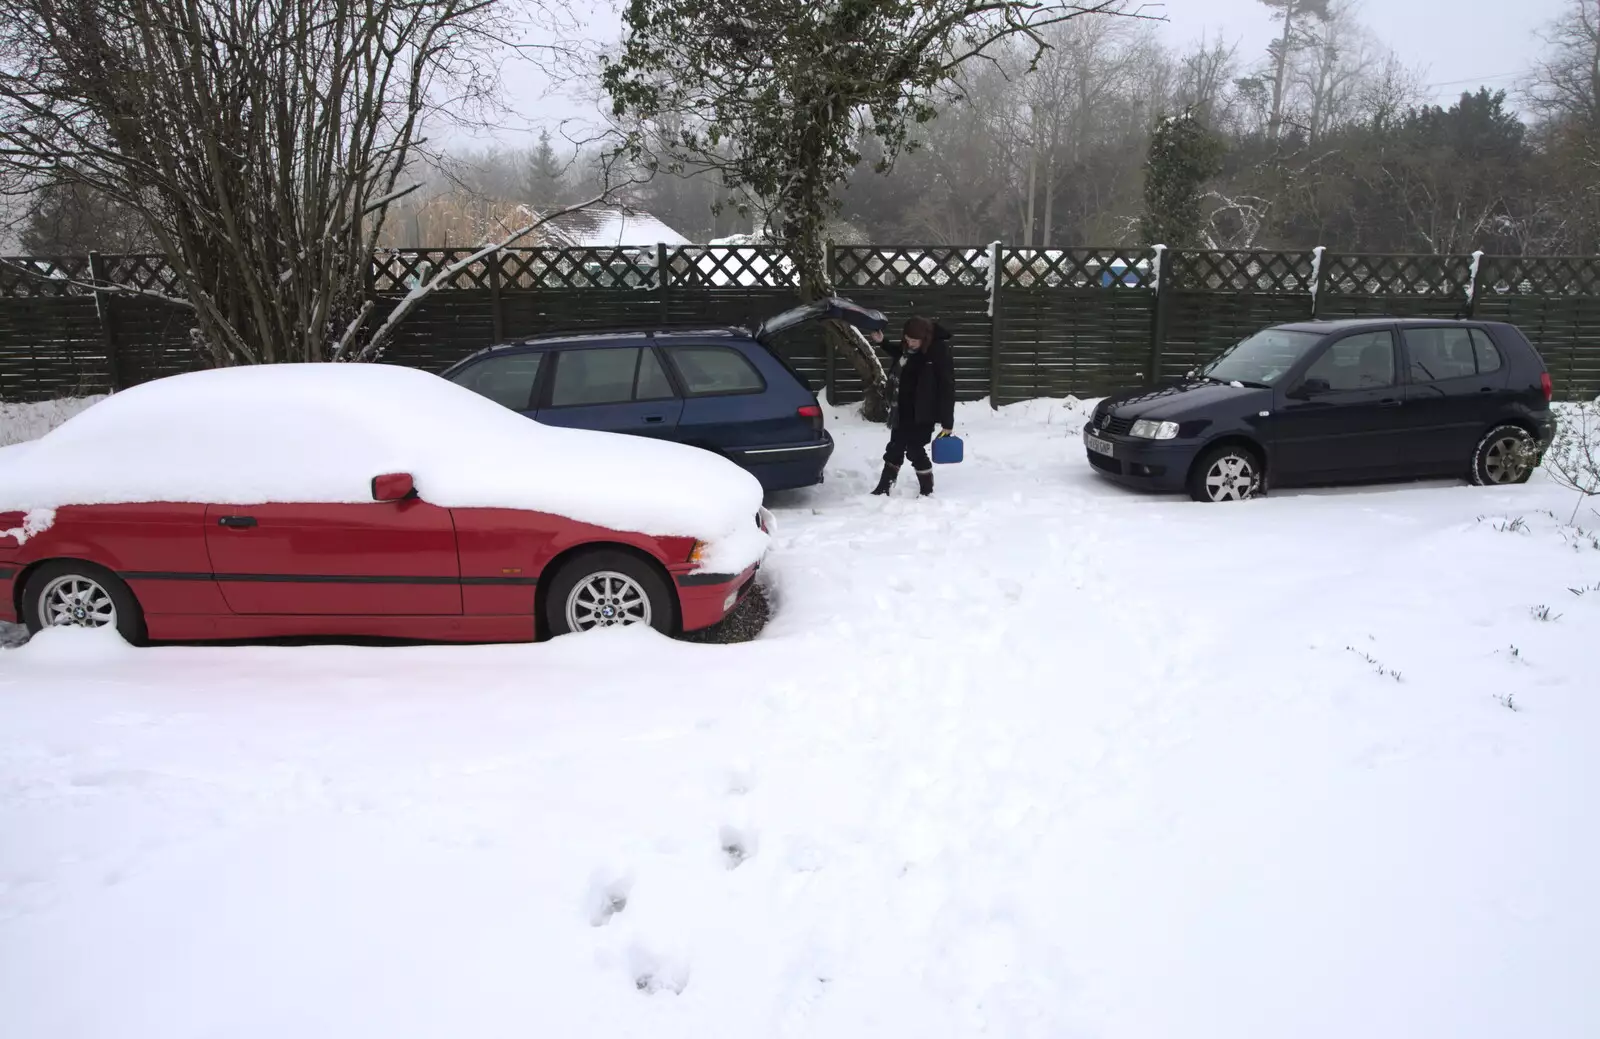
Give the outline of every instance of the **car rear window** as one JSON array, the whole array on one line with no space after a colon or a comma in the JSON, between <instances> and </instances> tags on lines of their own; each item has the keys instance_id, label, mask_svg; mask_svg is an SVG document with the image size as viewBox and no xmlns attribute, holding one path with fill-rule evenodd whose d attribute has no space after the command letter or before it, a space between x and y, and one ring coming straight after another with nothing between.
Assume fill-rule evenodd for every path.
<instances>
[{"instance_id":1,"label":"car rear window","mask_svg":"<svg viewBox=\"0 0 1600 1039\"><path fill-rule=\"evenodd\" d=\"M1403 333L1409 357L1410 378L1414 382L1433 382L1473 376L1479 373L1472 330L1464 327L1441 327L1437 328L1406 328Z\"/></svg>"},{"instance_id":2,"label":"car rear window","mask_svg":"<svg viewBox=\"0 0 1600 1039\"><path fill-rule=\"evenodd\" d=\"M667 347L667 352L683 383L689 396L701 396L760 392L765 389L765 383L760 374L740 352L730 347L685 345Z\"/></svg>"},{"instance_id":3,"label":"car rear window","mask_svg":"<svg viewBox=\"0 0 1600 1039\"><path fill-rule=\"evenodd\" d=\"M1471 334L1479 374L1486 374L1500 370L1503 364L1500 352L1487 333L1479 329L1471 329Z\"/></svg>"}]
</instances>

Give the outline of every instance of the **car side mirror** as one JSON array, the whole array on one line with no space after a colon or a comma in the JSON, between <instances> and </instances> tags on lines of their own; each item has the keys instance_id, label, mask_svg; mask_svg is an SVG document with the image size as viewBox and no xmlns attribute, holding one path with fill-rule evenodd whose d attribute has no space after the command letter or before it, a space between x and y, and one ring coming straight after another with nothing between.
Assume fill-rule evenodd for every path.
<instances>
[{"instance_id":1,"label":"car side mirror","mask_svg":"<svg viewBox=\"0 0 1600 1039\"><path fill-rule=\"evenodd\" d=\"M417 493L412 475L408 473L395 473L376 476L371 482L371 496L375 502L395 502L407 500L417 497Z\"/></svg>"},{"instance_id":2,"label":"car side mirror","mask_svg":"<svg viewBox=\"0 0 1600 1039\"><path fill-rule=\"evenodd\" d=\"M1331 386L1326 380L1318 378L1308 378L1301 383L1289 396L1293 398L1307 400L1313 397L1331 392Z\"/></svg>"}]
</instances>

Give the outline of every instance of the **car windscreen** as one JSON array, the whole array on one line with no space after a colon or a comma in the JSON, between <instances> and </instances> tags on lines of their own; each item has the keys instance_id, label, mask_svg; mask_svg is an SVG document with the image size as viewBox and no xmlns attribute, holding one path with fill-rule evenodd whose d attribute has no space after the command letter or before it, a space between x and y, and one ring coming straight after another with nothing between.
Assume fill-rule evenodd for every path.
<instances>
[{"instance_id":1,"label":"car windscreen","mask_svg":"<svg viewBox=\"0 0 1600 1039\"><path fill-rule=\"evenodd\" d=\"M1323 338L1323 333L1273 328L1257 333L1236 344L1197 372L1201 377L1221 382L1260 386L1274 386L1314 346Z\"/></svg>"}]
</instances>

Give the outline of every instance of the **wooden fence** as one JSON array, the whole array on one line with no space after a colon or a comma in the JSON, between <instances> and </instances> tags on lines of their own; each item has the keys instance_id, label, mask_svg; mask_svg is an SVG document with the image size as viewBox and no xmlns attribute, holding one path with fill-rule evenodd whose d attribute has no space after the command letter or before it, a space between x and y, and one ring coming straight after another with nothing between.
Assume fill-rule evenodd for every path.
<instances>
[{"instance_id":1,"label":"wooden fence","mask_svg":"<svg viewBox=\"0 0 1600 1039\"><path fill-rule=\"evenodd\" d=\"M953 330L960 395L1004 404L1039 396L1092 395L1179 374L1263 326L1295 320L1377 315L1481 318L1516 322L1542 351L1563 400L1600 396L1600 257L1393 256L1258 252L1182 252L1159 249L1021 249L994 245L983 247L830 247L828 262L839 292L898 321L914 312L938 318ZM621 326L700 327L751 324L796 302L794 266L780 251L759 247L657 246L636 249L506 249L462 271L403 321L382 360L437 371L484 345L551 332ZM154 256L92 256L75 258L0 258L0 400L27 400L104 392L199 366L186 310L155 297L178 294L176 276ZM381 254L369 279L380 319L417 280L468 254L469 250L402 250ZM852 369L828 355L815 328L798 330L775 345L835 402L859 398L860 386ZM94 293L92 283L124 285L150 294Z\"/></svg>"}]
</instances>

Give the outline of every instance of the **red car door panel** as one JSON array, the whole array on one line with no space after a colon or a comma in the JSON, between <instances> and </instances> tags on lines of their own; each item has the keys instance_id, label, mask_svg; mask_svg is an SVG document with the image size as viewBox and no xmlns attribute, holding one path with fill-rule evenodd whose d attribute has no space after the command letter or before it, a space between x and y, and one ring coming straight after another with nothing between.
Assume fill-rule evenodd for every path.
<instances>
[{"instance_id":1,"label":"red car door panel","mask_svg":"<svg viewBox=\"0 0 1600 1039\"><path fill-rule=\"evenodd\" d=\"M51 528L24 546L28 559L63 558L83 559L103 566L124 578L146 615L216 615L228 610L212 577L205 536L207 505L188 503L143 503L61 507Z\"/></svg>"},{"instance_id":2,"label":"red car door panel","mask_svg":"<svg viewBox=\"0 0 1600 1039\"><path fill-rule=\"evenodd\" d=\"M206 539L212 569L227 605L234 613L290 615L460 615L462 602L455 533L449 510L417 500L392 503L330 504L266 504L250 506L209 506L206 518Z\"/></svg>"}]
</instances>

